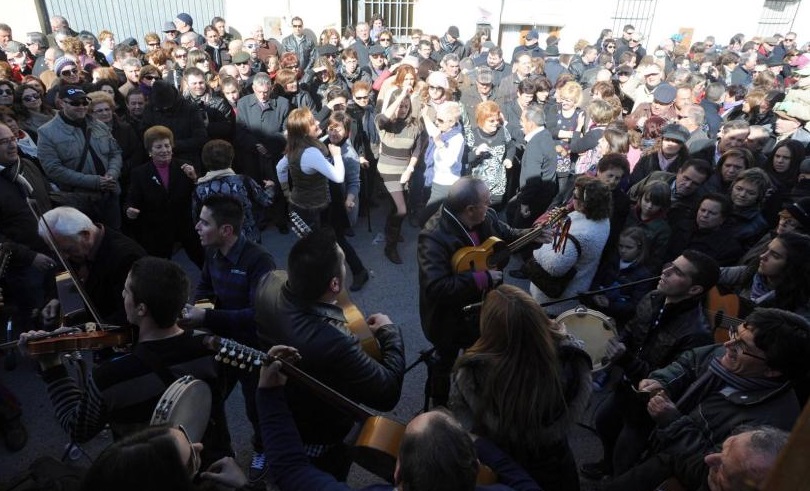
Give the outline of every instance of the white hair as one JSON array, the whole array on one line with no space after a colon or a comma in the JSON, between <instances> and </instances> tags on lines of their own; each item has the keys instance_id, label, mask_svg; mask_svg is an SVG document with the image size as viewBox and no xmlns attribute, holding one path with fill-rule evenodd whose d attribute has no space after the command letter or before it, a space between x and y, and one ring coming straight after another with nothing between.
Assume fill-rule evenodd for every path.
<instances>
[{"instance_id":1,"label":"white hair","mask_svg":"<svg viewBox=\"0 0 810 491\"><path fill-rule=\"evenodd\" d=\"M90 218L80 211L74 208L65 206L61 206L48 211L43 214L39 222L38 233L43 239L47 240L48 234L45 223L53 234L61 237L77 239L80 233L93 230L95 226Z\"/></svg>"}]
</instances>

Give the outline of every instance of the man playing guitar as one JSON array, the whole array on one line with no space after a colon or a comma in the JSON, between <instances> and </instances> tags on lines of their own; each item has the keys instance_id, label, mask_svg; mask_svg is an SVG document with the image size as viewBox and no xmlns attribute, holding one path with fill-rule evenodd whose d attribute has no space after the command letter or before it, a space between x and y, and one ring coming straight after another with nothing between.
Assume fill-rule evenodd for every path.
<instances>
[{"instance_id":1,"label":"man playing guitar","mask_svg":"<svg viewBox=\"0 0 810 491\"><path fill-rule=\"evenodd\" d=\"M453 184L444 203L437 213L429 219L419 236L417 252L419 267L420 309L421 324L426 337L436 348L437 360L432 368L428 383L434 406L446 404L449 395L451 370L460 350L473 344L479 335L477 322L467 322L462 310L464 306L480 301L485 291L502 283L503 271L492 269L457 273L452 266L453 255L460 249L467 246L477 246L492 236L510 242L520 237L525 230L514 229L498 219L497 214L490 207L490 193L486 184L478 179L463 177Z\"/></svg>"},{"instance_id":2,"label":"man playing guitar","mask_svg":"<svg viewBox=\"0 0 810 491\"><path fill-rule=\"evenodd\" d=\"M263 278L256 295L256 313L261 341L270 345L281 344L294 347L301 353L302 360L299 366L303 371L350 399L378 410L387 411L394 408L400 397L404 372L404 347L400 331L385 314L373 314L366 321L380 345L383 357L378 363L362 350L356 338L349 334L343 312L335 303L345 281L344 254L328 231L318 230L301 239L292 247L288 259L288 274L270 273ZM316 466L345 481L351 462L348 450L343 441L354 423L351 417L323 404L311 390L294 382L287 385L286 393L308 456Z\"/></svg>"}]
</instances>

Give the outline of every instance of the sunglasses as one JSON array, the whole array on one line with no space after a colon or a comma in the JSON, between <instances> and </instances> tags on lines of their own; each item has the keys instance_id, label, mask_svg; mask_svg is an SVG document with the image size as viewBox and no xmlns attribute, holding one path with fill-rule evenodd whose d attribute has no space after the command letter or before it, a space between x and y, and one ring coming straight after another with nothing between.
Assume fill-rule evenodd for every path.
<instances>
[{"instance_id":1,"label":"sunglasses","mask_svg":"<svg viewBox=\"0 0 810 491\"><path fill-rule=\"evenodd\" d=\"M148 46L153 47L159 47L160 45L160 43L148 43Z\"/></svg>"},{"instance_id":2,"label":"sunglasses","mask_svg":"<svg viewBox=\"0 0 810 491\"><path fill-rule=\"evenodd\" d=\"M365 96L355 96L354 99L359 100L368 100L369 98L369 96L367 95Z\"/></svg>"},{"instance_id":3,"label":"sunglasses","mask_svg":"<svg viewBox=\"0 0 810 491\"><path fill-rule=\"evenodd\" d=\"M248 49L252 49L256 48L257 45L255 44L245 44L244 47Z\"/></svg>"},{"instance_id":4,"label":"sunglasses","mask_svg":"<svg viewBox=\"0 0 810 491\"><path fill-rule=\"evenodd\" d=\"M0 95L11 95L13 94L13 90L9 89L3 89L1 90L0 91Z\"/></svg>"},{"instance_id":5,"label":"sunglasses","mask_svg":"<svg viewBox=\"0 0 810 491\"><path fill-rule=\"evenodd\" d=\"M429 85L428 88L430 90L444 90L444 88L442 87L431 85Z\"/></svg>"},{"instance_id":6,"label":"sunglasses","mask_svg":"<svg viewBox=\"0 0 810 491\"><path fill-rule=\"evenodd\" d=\"M181 59L187 58L187 54L175 54L174 57L176 59L180 58Z\"/></svg>"},{"instance_id":7,"label":"sunglasses","mask_svg":"<svg viewBox=\"0 0 810 491\"><path fill-rule=\"evenodd\" d=\"M85 107L89 106L89 101L85 99L84 100L78 101L67 101L67 102L70 106L77 107L81 106Z\"/></svg>"},{"instance_id":8,"label":"sunglasses","mask_svg":"<svg viewBox=\"0 0 810 491\"><path fill-rule=\"evenodd\" d=\"M385 56L382 54L371 54L373 55L369 55L373 58L382 58Z\"/></svg>"},{"instance_id":9,"label":"sunglasses","mask_svg":"<svg viewBox=\"0 0 810 491\"><path fill-rule=\"evenodd\" d=\"M303 24L293 24L292 27L295 28L303 28Z\"/></svg>"},{"instance_id":10,"label":"sunglasses","mask_svg":"<svg viewBox=\"0 0 810 491\"><path fill-rule=\"evenodd\" d=\"M246 62L240 62L236 63L232 63L236 66L243 66L249 64Z\"/></svg>"},{"instance_id":11,"label":"sunglasses","mask_svg":"<svg viewBox=\"0 0 810 491\"><path fill-rule=\"evenodd\" d=\"M24 102L32 102L38 100L40 100L40 96L37 94L32 95L23 96L23 98L22 98Z\"/></svg>"},{"instance_id":12,"label":"sunglasses","mask_svg":"<svg viewBox=\"0 0 810 491\"><path fill-rule=\"evenodd\" d=\"M391 38L380 38L379 41L382 42L391 42Z\"/></svg>"},{"instance_id":13,"label":"sunglasses","mask_svg":"<svg viewBox=\"0 0 810 491\"><path fill-rule=\"evenodd\" d=\"M146 80L153 81L160 78L154 75L146 75L143 77L142 78Z\"/></svg>"},{"instance_id":14,"label":"sunglasses","mask_svg":"<svg viewBox=\"0 0 810 491\"><path fill-rule=\"evenodd\" d=\"M78 70L76 68L72 68L74 69L64 70L61 73L60 71L60 75L65 76L70 75L74 75L78 74Z\"/></svg>"},{"instance_id":15,"label":"sunglasses","mask_svg":"<svg viewBox=\"0 0 810 491\"><path fill-rule=\"evenodd\" d=\"M335 104L333 107L333 111L342 111L346 109L346 105L344 104Z\"/></svg>"},{"instance_id":16,"label":"sunglasses","mask_svg":"<svg viewBox=\"0 0 810 491\"><path fill-rule=\"evenodd\" d=\"M437 123L442 124L446 123L447 121L443 119L439 118L437 118L436 121Z\"/></svg>"}]
</instances>

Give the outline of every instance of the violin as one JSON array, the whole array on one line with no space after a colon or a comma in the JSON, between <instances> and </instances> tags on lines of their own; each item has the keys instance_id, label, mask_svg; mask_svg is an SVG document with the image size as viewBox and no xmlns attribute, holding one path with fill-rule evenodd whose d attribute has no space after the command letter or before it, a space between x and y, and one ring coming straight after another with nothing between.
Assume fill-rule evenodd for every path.
<instances>
[{"instance_id":1,"label":"violin","mask_svg":"<svg viewBox=\"0 0 810 491\"><path fill-rule=\"evenodd\" d=\"M107 326L97 330L95 323L86 323L84 328L76 327L63 327L50 332L29 337L25 347L31 356L36 356L76 351L95 350L125 346L133 343L134 337L133 329ZM17 340L0 344L0 350L17 345Z\"/></svg>"}]
</instances>

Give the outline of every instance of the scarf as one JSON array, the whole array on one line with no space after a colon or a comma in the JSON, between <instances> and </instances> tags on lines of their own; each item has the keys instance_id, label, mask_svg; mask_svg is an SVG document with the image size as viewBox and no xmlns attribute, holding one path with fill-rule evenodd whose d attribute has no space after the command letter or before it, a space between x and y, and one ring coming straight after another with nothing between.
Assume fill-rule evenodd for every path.
<instances>
[{"instance_id":1,"label":"scarf","mask_svg":"<svg viewBox=\"0 0 810 491\"><path fill-rule=\"evenodd\" d=\"M228 176L236 175L235 171L231 167L226 169L216 170L209 171L203 176L198 179L197 184L200 184L211 181L218 178Z\"/></svg>"},{"instance_id":2,"label":"scarf","mask_svg":"<svg viewBox=\"0 0 810 491\"><path fill-rule=\"evenodd\" d=\"M676 161L679 155L676 153L673 157L668 159L659 148L658 152L658 156L659 170L664 171L668 171L669 167Z\"/></svg>"},{"instance_id":3,"label":"scarf","mask_svg":"<svg viewBox=\"0 0 810 491\"><path fill-rule=\"evenodd\" d=\"M367 136L371 145L374 146L380 143L380 137L375 122L375 112L374 108L370 103L364 108L364 112L362 118L362 123L363 129Z\"/></svg>"},{"instance_id":4,"label":"scarf","mask_svg":"<svg viewBox=\"0 0 810 491\"><path fill-rule=\"evenodd\" d=\"M678 400L676 405L681 413L687 414L700 404L707 396L728 386L735 392L749 392L765 390L775 390L784 385L784 381L759 377L742 377L727 370L721 363L719 357L711 360L708 370L695 381Z\"/></svg>"},{"instance_id":5,"label":"scarf","mask_svg":"<svg viewBox=\"0 0 810 491\"><path fill-rule=\"evenodd\" d=\"M434 156L436 149L436 141L434 138L430 138L427 149L426 148L424 159L426 166L424 177L425 181L425 186L429 187L432 183L435 172L434 165ZM451 129L444 133L440 133L439 137L443 144L446 147L450 139L454 136L461 133L461 125L457 122ZM461 151L455 160L460 163L463 146Z\"/></svg>"},{"instance_id":6,"label":"scarf","mask_svg":"<svg viewBox=\"0 0 810 491\"><path fill-rule=\"evenodd\" d=\"M751 289L750 297L757 305L775 296L775 290L772 289L767 285L764 277L758 273L756 273L753 278Z\"/></svg>"}]
</instances>

